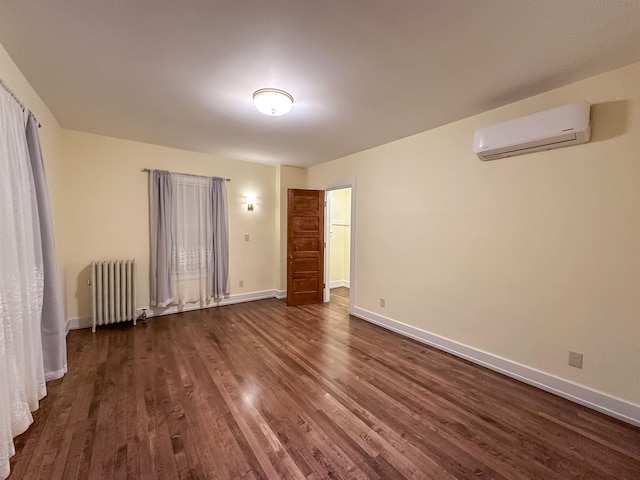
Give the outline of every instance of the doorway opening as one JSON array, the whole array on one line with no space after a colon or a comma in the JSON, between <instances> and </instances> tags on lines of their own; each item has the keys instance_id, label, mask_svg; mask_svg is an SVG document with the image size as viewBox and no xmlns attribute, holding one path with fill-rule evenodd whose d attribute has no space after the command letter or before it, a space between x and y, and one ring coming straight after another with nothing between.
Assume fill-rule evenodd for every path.
<instances>
[{"instance_id":1,"label":"doorway opening","mask_svg":"<svg viewBox=\"0 0 640 480\"><path fill-rule=\"evenodd\" d=\"M325 237L325 283L324 302L338 302L351 305L351 296L352 230L352 188L351 186L337 188L326 191Z\"/></svg>"}]
</instances>

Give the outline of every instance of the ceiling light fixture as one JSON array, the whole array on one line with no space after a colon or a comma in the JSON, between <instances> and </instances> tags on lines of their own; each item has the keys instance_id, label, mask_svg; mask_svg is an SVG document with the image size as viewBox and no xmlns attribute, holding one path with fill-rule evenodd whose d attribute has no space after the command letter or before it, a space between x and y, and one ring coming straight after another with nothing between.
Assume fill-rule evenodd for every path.
<instances>
[{"instance_id":1,"label":"ceiling light fixture","mask_svg":"<svg viewBox=\"0 0 640 480\"><path fill-rule=\"evenodd\" d=\"M286 114L291 110L293 103L293 97L288 93L282 90L271 88L258 89L253 94L253 100L256 107L263 114L271 116L281 116Z\"/></svg>"}]
</instances>

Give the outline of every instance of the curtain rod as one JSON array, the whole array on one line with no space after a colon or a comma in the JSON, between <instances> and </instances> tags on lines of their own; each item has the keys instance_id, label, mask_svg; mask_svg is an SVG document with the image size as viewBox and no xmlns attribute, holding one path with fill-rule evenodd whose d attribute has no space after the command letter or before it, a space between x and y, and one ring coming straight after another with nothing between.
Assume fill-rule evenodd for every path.
<instances>
[{"instance_id":1,"label":"curtain rod","mask_svg":"<svg viewBox=\"0 0 640 480\"><path fill-rule=\"evenodd\" d=\"M30 114L35 116L32 112L25 107L25 106L18 98L4 83L0 78L0 85L16 102L22 109L23 111L27 110ZM40 129L41 125L36 118L36 122L38 122L38 129L39 127Z\"/></svg>"},{"instance_id":2,"label":"curtain rod","mask_svg":"<svg viewBox=\"0 0 640 480\"><path fill-rule=\"evenodd\" d=\"M145 168L141 170L141 172L145 172L147 173L151 171L150 169L146 168ZM201 175L186 174L182 174L185 175L191 175L193 176L206 177ZM225 181L229 182L232 180L230 178L226 178L223 180L227 180Z\"/></svg>"}]
</instances>

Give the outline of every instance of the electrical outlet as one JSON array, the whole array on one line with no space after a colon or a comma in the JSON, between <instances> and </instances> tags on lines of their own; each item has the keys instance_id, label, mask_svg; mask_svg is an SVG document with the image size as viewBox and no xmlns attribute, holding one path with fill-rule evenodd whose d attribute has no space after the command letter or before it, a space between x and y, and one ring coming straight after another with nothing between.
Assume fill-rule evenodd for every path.
<instances>
[{"instance_id":1,"label":"electrical outlet","mask_svg":"<svg viewBox=\"0 0 640 480\"><path fill-rule=\"evenodd\" d=\"M385 307L386 303L386 302L385 298L380 298L380 307Z\"/></svg>"},{"instance_id":2,"label":"electrical outlet","mask_svg":"<svg viewBox=\"0 0 640 480\"><path fill-rule=\"evenodd\" d=\"M569 365L577 368L582 369L583 365L583 354L581 353L574 352L570 351L569 354L569 359L568 363Z\"/></svg>"},{"instance_id":3,"label":"electrical outlet","mask_svg":"<svg viewBox=\"0 0 640 480\"><path fill-rule=\"evenodd\" d=\"M250 235L247 233L245 233L244 236L244 240L248 242L249 240L250 242Z\"/></svg>"},{"instance_id":4,"label":"electrical outlet","mask_svg":"<svg viewBox=\"0 0 640 480\"><path fill-rule=\"evenodd\" d=\"M245 281L241 280L239 282L239 287L244 287L244 282Z\"/></svg>"}]
</instances>

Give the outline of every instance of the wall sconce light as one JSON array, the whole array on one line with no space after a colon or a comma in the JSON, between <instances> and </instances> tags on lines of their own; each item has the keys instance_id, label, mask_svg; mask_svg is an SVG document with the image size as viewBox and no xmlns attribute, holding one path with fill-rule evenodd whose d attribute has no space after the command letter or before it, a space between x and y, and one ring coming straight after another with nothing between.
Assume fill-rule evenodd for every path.
<instances>
[{"instance_id":1,"label":"wall sconce light","mask_svg":"<svg viewBox=\"0 0 640 480\"><path fill-rule=\"evenodd\" d=\"M248 211L252 211L254 210L254 206L257 202L256 197L250 196L246 196L245 198L245 202L247 205L247 209Z\"/></svg>"}]
</instances>

